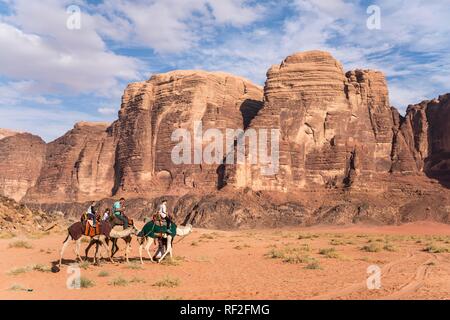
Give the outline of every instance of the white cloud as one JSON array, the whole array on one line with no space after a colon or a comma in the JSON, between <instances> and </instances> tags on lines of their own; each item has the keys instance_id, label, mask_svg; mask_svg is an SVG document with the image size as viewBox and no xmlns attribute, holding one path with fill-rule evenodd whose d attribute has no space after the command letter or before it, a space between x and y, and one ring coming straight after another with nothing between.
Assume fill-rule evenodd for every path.
<instances>
[{"instance_id":1,"label":"white cloud","mask_svg":"<svg viewBox=\"0 0 450 320\"><path fill-rule=\"evenodd\" d=\"M53 105L60 104L62 100L47 97L40 95L34 87L34 83L31 81L18 81L16 82L11 82L4 84L0 84L0 105L7 105L11 106L19 104L24 101L31 102L43 105Z\"/></svg>"},{"instance_id":2,"label":"white cloud","mask_svg":"<svg viewBox=\"0 0 450 320\"><path fill-rule=\"evenodd\" d=\"M212 30L216 27L228 25L238 27L246 26L263 17L263 7L259 5L247 6L243 0L142 0L130 2L121 0L112 2L104 2L96 8L108 19L98 22L101 33L109 36L123 45L150 48L161 54L174 53L179 53L197 46L201 40L211 36ZM111 32L111 26L115 25L127 30L127 34Z\"/></svg>"},{"instance_id":3,"label":"white cloud","mask_svg":"<svg viewBox=\"0 0 450 320\"><path fill-rule=\"evenodd\" d=\"M66 28L66 20L68 16L64 2L52 0L48 0L36 2L19 0L13 1L14 15L4 18L0 25L0 48L15 48L0 51L0 74L11 79L34 81L41 91L52 92L69 92L73 94L89 92L100 95L106 95L117 94L120 79L129 81L140 78L139 70L140 65L138 60L134 58L118 55L108 50L107 46L95 30L95 21L93 17L86 13L82 15L82 26L80 30L70 30ZM36 14L43 11L46 14Z\"/></svg>"},{"instance_id":4,"label":"white cloud","mask_svg":"<svg viewBox=\"0 0 450 320\"><path fill-rule=\"evenodd\" d=\"M97 110L100 114L105 115L113 115L117 113L117 110L114 108L105 107L101 107Z\"/></svg>"}]
</instances>

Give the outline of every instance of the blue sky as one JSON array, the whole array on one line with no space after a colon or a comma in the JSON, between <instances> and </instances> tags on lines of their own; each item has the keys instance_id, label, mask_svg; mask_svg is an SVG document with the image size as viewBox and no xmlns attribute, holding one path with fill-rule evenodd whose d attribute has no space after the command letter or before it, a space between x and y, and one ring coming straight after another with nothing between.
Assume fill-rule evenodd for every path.
<instances>
[{"instance_id":1,"label":"blue sky","mask_svg":"<svg viewBox=\"0 0 450 320\"><path fill-rule=\"evenodd\" d=\"M245 77L260 85L264 84L266 71L271 65L280 63L284 57L295 52L316 49L327 50L343 63L345 70L360 68L382 70L388 78L392 104L403 112L409 104L450 92L450 0L386 0L370 1L328 0L256 1L234 0L141 0L129 1L43 0L39 1L17 0L0 0L0 127L35 133L49 141L65 133L78 121L112 121L116 119L122 93L128 82L147 80L152 74L177 69L221 70ZM78 5L81 10L81 29L71 31L65 26L69 15L66 10L69 5ZM371 5L379 6L382 28L374 30L367 28L366 22L370 15L366 9Z\"/></svg>"}]
</instances>

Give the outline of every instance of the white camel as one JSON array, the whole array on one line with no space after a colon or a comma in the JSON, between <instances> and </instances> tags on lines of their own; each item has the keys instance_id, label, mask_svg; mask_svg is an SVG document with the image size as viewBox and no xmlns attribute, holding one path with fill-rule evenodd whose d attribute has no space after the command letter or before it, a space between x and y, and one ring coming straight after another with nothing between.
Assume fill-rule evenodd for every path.
<instances>
[{"instance_id":1,"label":"white camel","mask_svg":"<svg viewBox=\"0 0 450 320\"><path fill-rule=\"evenodd\" d=\"M109 237L112 241L111 260L119 250L117 243L119 239L123 239L126 243L125 256L127 264L129 261L129 253L131 248L131 244L132 236L137 234L138 229L133 225L128 228L124 230L122 226L115 226L111 231ZM99 249L99 244L96 240L92 239L84 252L87 260L89 251L93 244L96 244L96 251L95 256L97 255L98 247ZM95 257L94 260L95 263Z\"/></svg>"},{"instance_id":2,"label":"white camel","mask_svg":"<svg viewBox=\"0 0 450 320\"><path fill-rule=\"evenodd\" d=\"M156 249L155 254L158 259L158 264L165 258L168 253L172 260L173 254L173 239L171 235L167 235L165 239L167 242L167 247L165 251L162 245L158 246L157 251ZM145 245L145 249L151 261L154 262L153 257L150 252L151 244L157 239L148 236L137 238L140 245L139 252L141 264L144 264L142 256L142 250ZM176 235L183 237L191 233L193 229L191 224L187 224L186 226L177 226Z\"/></svg>"}]
</instances>

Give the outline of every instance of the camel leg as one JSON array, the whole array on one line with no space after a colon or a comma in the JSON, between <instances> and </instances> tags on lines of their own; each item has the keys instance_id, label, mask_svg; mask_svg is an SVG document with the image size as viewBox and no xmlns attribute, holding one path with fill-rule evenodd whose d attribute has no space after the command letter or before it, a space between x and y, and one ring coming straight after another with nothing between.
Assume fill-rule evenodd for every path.
<instances>
[{"instance_id":1,"label":"camel leg","mask_svg":"<svg viewBox=\"0 0 450 320\"><path fill-rule=\"evenodd\" d=\"M129 262L129 254L131 250L131 244L132 238L133 237L129 236L125 239L124 239L126 242L126 251L125 256L126 254L126 260L128 264Z\"/></svg>"},{"instance_id":2,"label":"camel leg","mask_svg":"<svg viewBox=\"0 0 450 320\"><path fill-rule=\"evenodd\" d=\"M69 234L64 242L61 250L60 253L59 268L61 268L62 261L63 257L63 255L67 247L72 239L70 235Z\"/></svg>"},{"instance_id":3,"label":"camel leg","mask_svg":"<svg viewBox=\"0 0 450 320\"><path fill-rule=\"evenodd\" d=\"M162 245L158 239L157 244L157 246L154 254L152 255L157 257L158 254L161 250L161 245ZM156 242L156 239L155 240Z\"/></svg>"},{"instance_id":4,"label":"camel leg","mask_svg":"<svg viewBox=\"0 0 450 320\"><path fill-rule=\"evenodd\" d=\"M173 237L169 236L167 238L167 248L164 253L158 261L159 264L172 249L171 248L171 244L172 238Z\"/></svg>"},{"instance_id":5,"label":"camel leg","mask_svg":"<svg viewBox=\"0 0 450 320\"><path fill-rule=\"evenodd\" d=\"M85 250L85 260L88 260L88 254L90 249L94 243L94 241L92 238Z\"/></svg>"},{"instance_id":6,"label":"camel leg","mask_svg":"<svg viewBox=\"0 0 450 320\"><path fill-rule=\"evenodd\" d=\"M81 256L80 255L81 240L83 238L81 238L77 240L76 239L76 244L75 251L77 259L81 262L83 262L83 260Z\"/></svg>"},{"instance_id":7,"label":"camel leg","mask_svg":"<svg viewBox=\"0 0 450 320\"><path fill-rule=\"evenodd\" d=\"M112 257L109 253L109 247L107 245L105 240L103 239L101 240L100 241L100 242L102 246L106 251L107 252L107 256L112 264L113 262L114 264L114 261Z\"/></svg>"},{"instance_id":8,"label":"camel leg","mask_svg":"<svg viewBox=\"0 0 450 320\"><path fill-rule=\"evenodd\" d=\"M142 251L144 244L145 238L142 239L144 240L139 240L139 245L140 243L139 250L139 255L141 264L144 264L142 257L142 253L143 249Z\"/></svg>"},{"instance_id":9,"label":"camel leg","mask_svg":"<svg viewBox=\"0 0 450 320\"><path fill-rule=\"evenodd\" d=\"M111 257L115 257L114 256L119 250L119 248L117 244L118 240L119 239L114 238L113 240L112 238L112 246L111 253Z\"/></svg>"},{"instance_id":10,"label":"camel leg","mask_svg":"<svg viewBox=\"0 0 450 320\"><path fill-rule=\"evenodd\" d=\"M153 257L150 252L151 244L152 246L153 239L151 239L147 237L146 239L147 241L146 247L145 248L148 255L152 263L153 261L154 263Z\"/></svg>"},{"instance_id":11,"label":"camel leg","mask_svg":"<svg viewBox=\"0 0 450 320\"><path fill-rule=\"evenodd\" d=\"M97 258L97 256L99 249L99 244L100 243L96 242L96 248L94 256L94 264L95 264L99 263L100 259Z\"/></svg>"}]
</instances>

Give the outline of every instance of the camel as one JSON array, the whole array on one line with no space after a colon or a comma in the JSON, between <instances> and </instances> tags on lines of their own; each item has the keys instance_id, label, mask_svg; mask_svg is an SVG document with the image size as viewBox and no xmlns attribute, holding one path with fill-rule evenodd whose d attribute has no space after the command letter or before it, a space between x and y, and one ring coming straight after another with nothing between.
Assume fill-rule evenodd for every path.
<instances>
[{"instance_id":1,"label":"camel","mask_svg":"<svg viewBox=\"0 0 450 320\"><path fill-rule=\"evenodd\" d=\"M80 221L71 225L68 229L68 233L66 238L63 243L63 246L60 253L59 268L61 267L64 252L71 241L75 241L76 243L75 251L76 255L76 259L82 262L83 260L79 254L82 238L89 238L92 240L96 241L109 253L107 242L110 235L111 227L109 223L102 223L101 226L100 234L92 237L85 236L84 233L86 223L90 223L87 221L82 222ZM94 263L96 262L97 256L97 250L94 257ZM111 257L108 253L108 257L111 262L114 262Z\"/></svg>"},{"instance_id":2,"label":"camel","mask_svg":"<svg viewBox=\"0 0 450 320\"><path fill-rule=\"evenodd\" d=\"M153 221L149 221L144 227L141 232L147 232L147 234L143 236L139 237L138 233L138 241L140 245L139 250L140 260L141 264L144 264L142 256L142 250L145 244L145 249L151 261L154 262L153 257L150 253L150 249L152 244L156 239L154 232L143 231L146 230L152 230L153 226ZM160 263L169 253L171 260L173 255L173 238L171 235L167 235L167 238L160 238L159 245L154 255L157 256L161 254L157 262ZM188 224L185 226L176 226L176 235L184 237L185 236L192 232L192 224ZM167 250L163 250L165 246Z\"/></svg>"},{"instance_id":3,"label":"camel","mask_svg":"<svg viewBox=\"0 0 450 320\"><path fill-rule=\"evenodd\" d=\"M128 229L122 230L116 227L112 228L111 232L109 237L112 241L111 260L119 249L117 242L119 239L123 239L126 243L126 250L125 252L126 262L129 263L129 258L128 256L131 245L132 236L137 234L137 228L132 224ZM95 255L96 255L99 247L99 243L96 240L92 239L89 244L85 250L85 257L87 260L89 251L92 245L96 244L96 251Z\"/></svg>"}]
</instances>

